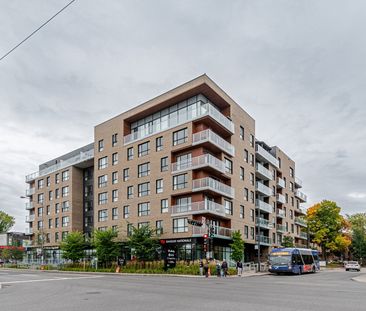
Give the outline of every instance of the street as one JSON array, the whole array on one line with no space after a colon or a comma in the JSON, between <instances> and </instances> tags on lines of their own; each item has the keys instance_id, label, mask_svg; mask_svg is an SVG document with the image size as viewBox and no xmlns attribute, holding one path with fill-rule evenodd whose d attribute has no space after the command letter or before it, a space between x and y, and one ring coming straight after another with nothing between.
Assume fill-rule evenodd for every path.
<instances>
[{"instance_id":1,"label":"street","mask_svg":"<svg viewBox=\"0 0 366 311\"><path fill-rule=\"evenodd\" d=\"M351 279L358 276L366 276L366 272L346 272L342 270L323 271L319 273L297 276L277 276L273 275L255 276L242 278L232 277L226 279L213 277L208 279L202 278L169 277L165 276L137 276L82 274L7 270L3 269L0 272L0 282L3 286L0 290L0 310L18 311L73 310L103 311L116 310L207 310L259 310L263 311L292 310L343 310L365 310L366 300L366 283L355 281Z\"/></svg>"}]
</instances>

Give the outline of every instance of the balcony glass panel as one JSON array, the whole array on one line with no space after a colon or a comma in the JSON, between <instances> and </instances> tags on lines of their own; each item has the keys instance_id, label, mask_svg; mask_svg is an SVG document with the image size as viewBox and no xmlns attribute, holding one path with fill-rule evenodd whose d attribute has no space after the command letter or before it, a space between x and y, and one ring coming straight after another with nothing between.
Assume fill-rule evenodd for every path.
<instances>
[{"instance_id":1,"label":"balcony glass panel","mask_svg":"<svg viewBox=\"0 0 366 311\"><path fill-rule=\"evenodd\" d=\"M213 144L217 147L219 148L230 155L233 156L235 155L235 149L233 145L232 145L221 137L211 130L207 129L208 130L201 131L194 134L193 135L193 140L192 144L194 145L199 144L205 142L209 142Z\"/></svg>"}]
</instances>

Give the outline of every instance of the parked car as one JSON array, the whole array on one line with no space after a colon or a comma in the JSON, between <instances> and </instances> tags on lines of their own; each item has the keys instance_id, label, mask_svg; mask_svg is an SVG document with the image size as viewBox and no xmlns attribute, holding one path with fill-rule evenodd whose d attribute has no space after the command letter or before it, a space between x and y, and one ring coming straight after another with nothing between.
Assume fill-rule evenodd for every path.
<instances>
[{"instance_id":1,"label":"parked car","mask_svg":"<svg viewBox=\"0 0 366 311\"><path fill-rule=\"evenodd\" d=\"M345 265L345 270L348 271L353 270L360 271L361 267L359 263L356 261L348 261Z\"/></svg>"}]
</instances>

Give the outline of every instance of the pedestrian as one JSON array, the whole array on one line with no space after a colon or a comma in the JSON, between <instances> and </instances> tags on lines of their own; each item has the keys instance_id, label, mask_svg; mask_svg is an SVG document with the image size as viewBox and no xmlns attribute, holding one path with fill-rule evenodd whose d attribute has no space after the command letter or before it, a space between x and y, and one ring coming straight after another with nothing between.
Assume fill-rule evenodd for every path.
<instances>
[{"instance_id":1,"label":"pedestrian","mask_svg":"<svg viewBox=\"0 0 366 311\"><path fill-rule=\"evenodd\" d=\"M227 260L223 260L222 265L221 263L221 268L223 272L223 276L226 277L227 277L228 265L226 261Z\"/></svg>"},{"instance_id":2,"label":"pedestrian","mask_svg":"<svg viewBox=\"0 0 366 311\"><path fill-rule=\"evenodd\" d=\"M237 270L237 274L240 278L242 276L243 266L242 262L240 260L236 262L238 263L236 265Z\"/></svg>"},{"instance_id":3,"label":"pedestrian","mask_svg":"<svg viewBox=\"0 0 366 311\"><path fill-rule=\"evenodd\" d=\"M216 269L217 277L220 277L221 275L221 268L220 261L218 260L216 260Z\"/></svg>"},{"instance_id":4,"label":"pedestrian","mask_svg":"<svg viewBox=\"0 0 366 311\"><path fill-rule=\"evenodd\" d=\"M203 267L206 279L207 278L209 277L209 266L207 261L206 261Z\"/></svg>"},{"instance_id":5,"label":"pedestrian","mask_svg":"<svg viewBox=\"0 0 366 311\"><path fill-rule=\"evenodd\" d=\"M200 259L199 264L199 270L200 276L203 276L203 268L204 270L203 265L204 267L202 259Z\"/></svg>"}]
</instances>

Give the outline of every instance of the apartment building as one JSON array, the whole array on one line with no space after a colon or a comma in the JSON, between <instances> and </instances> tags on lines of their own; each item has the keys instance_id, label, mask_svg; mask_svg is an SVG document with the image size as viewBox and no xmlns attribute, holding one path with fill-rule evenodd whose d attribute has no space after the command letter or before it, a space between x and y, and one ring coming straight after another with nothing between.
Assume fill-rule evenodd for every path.
<instances>
[{"instance_id":1,"label":"apartment building","mask_svg":"<svg viewBox=\"0 0 366 311\"><path fill-rule=\"evenodd\" d=\"M36 249L42 242L42 247L49 249L52 256L57 255L59 243L70 231L78 230L90 235L93 229L104 230L111 228L117 231L121 240L125 240L135 227L149 225L157 230L162 245L176 248L181 259L193 259L205 257L204 236L212 226L213 237L209 250L212 257L229 259L232 232L239 229L246 244L246 260L254 260L259 245L262 257L266 255L271 247L280 246L283 235L288 234L295 238L297 244L305 245L304 223L301 217L304 212L299 205L307 199L300 190L301 182L296 178L295 163L277 147L271 147L255 137L255 120L248 114L206 75L203 75L96 126L94 130L94 143L41 165L38 172L27 176L30 213L27 220L30 224L29 231ZM189 219L204 223L201 227L189 225ZM64 203L68 208L62 210Z\"/></svg>"}]
</instances>

